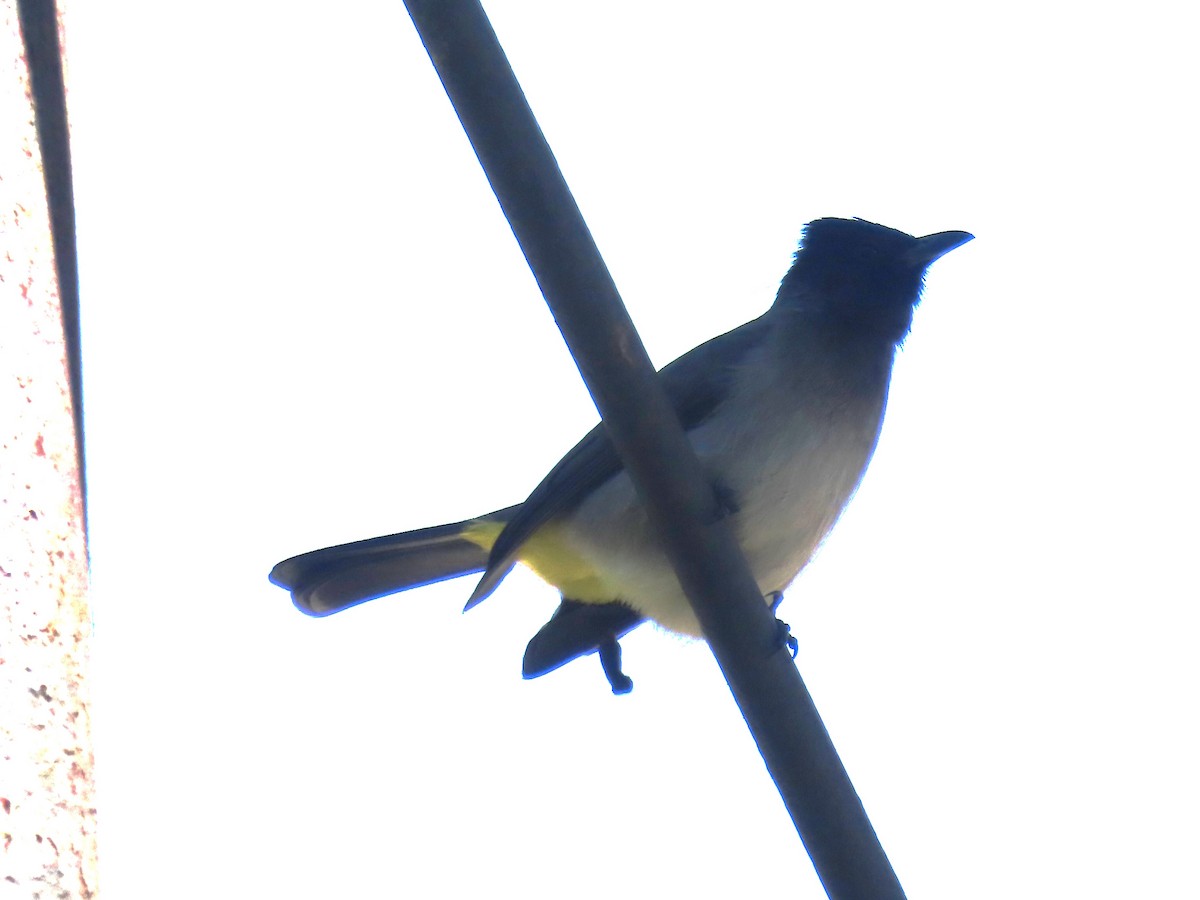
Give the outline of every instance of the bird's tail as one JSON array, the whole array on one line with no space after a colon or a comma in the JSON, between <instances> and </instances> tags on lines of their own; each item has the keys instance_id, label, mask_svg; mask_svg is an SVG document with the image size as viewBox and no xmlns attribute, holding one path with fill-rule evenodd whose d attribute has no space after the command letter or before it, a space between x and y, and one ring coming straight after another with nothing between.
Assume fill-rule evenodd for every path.
<instances>
[{"instance_id":1,"label":"bird's tail","mask_svg":"<svg viewBox=\"0 0 1200 900\"><path fill-rule=\"evenodd\" d=\"M309 615L325 616L378 597L454 577L482 571L486 568L489 550L499 532L518 507L512 507L476 519L329 547L295 556L277 564L268 576L273 583L290 591L296 607Z\"/></svg>"}]
</instances>

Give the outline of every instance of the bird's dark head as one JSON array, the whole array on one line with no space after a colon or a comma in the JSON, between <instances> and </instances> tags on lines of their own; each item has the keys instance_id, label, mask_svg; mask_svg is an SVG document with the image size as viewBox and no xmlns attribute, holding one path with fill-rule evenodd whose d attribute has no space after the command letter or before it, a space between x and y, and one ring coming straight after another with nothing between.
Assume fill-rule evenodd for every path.
<instances>
[{"instance_id":1,"label":"bird's dark head","mask_svg":"<svg viewBox=\"0 0 1200 900\"><path fill-rule=\"evenodd\" d=\"M920 237L858 219L823 218L814 221L806 227L792 266L781 285L775 305L799 312L815 321L850 335L880 338L898 344L910 329L914 307L919 301L925 271L934 260L974 238L969 232L951 231Z\"/></svg>"}]
</instances>

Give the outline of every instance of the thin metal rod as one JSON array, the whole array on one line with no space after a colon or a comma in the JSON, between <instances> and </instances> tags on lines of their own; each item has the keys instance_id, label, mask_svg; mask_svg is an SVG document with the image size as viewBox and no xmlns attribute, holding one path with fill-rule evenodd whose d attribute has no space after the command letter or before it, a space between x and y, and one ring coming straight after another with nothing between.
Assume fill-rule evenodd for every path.
<instances>
[{"instance_id":1,"label":"thin metal rod","mask_svg":"<svg viewBox=\"0 0 1200 900\"><path fill-rule=\"evenodd\" d=\"M903 892L789 654L781 648L776 626L669 403L617 291L481 6L473 0L405 0L405 4L616 446L641 495L724 674L829 896L838 900L903 898Z\"/></svg>"},{"instance_id":2,"label":"thin metal rod","mask_svg":"<svg viewBox=\"0 0 1200 900\"><path fill-rule=\"evenodd\" d=\"M78 461L80 499L84 517L83 526L86 547L87 525L87 503L83 413L82 364L78 264L73 183L65 84L57 7L55 0L18 0L18 9L28 66L38 141L41 156L62 319Z\"/></svg>"}]
</instances>

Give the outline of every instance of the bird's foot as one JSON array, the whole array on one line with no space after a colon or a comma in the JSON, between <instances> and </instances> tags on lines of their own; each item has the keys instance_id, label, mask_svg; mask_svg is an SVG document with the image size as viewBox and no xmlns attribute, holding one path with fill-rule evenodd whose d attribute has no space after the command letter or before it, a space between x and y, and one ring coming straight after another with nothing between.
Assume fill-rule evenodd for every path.
<instances>
[{"instance_id":1,"label":"bird's foot","mask_svg":"<svg viewBox=\"0 0 1200 900\"><path fill-rule=\"evenodd\" d=\"M606 676L615 694L629 693L633 682L621 671L621 649L617 640L644 621L641 615L621 603L592 604L563 598L558 609L528 644L522 664L522 676L527 679L539 677L577 658L598 652Z\"/></svg>"},{"instance_id":2,"label":"bird's foot","mask_svg":"<svg viewBox=\"0 0 1200 900\"><path fill-rule=\"evenodd\" d=\"M776 617L776 624L777 632L776 639L778 649L787 648L794 660L798 653L798 640L793 636L789 625ZM782 602L784 594L780 591L772 591L765 596L770 605L771 612L775 613Z\"/></svg>"},{"instance_id":3,"label":"bird's foot","mask_svg":"<svg viewBox=\"0 0 1200 900\"><path fill-rule=\"evenodd\" d=\"M779 642L779 649L787 648L792 655L792 659L796 659L796 654L800 652L800 642L796 640L796 635L792 635L792 626L784 622L780 619L775 619L775 640Z\"/></svg>"},{"instance_id":4,"label":"bird's foot","mask_svg":"<svg viewBox=\"0 0 1200 900\"><path fill-rule=\"evenodd\" d=\"M715 515L717 522L737 513L739 509L736 493L726 485L718 481L714 481L712 486L715 503Z\"/></svg>"},{"instance_id":5,"label":"bird's foot","mask_svg":"<svg viewBox=\"0 0 1200 900\"><path fill-rule=\"evenodd\" d=\"M788 649L792 658L795 659L798 653L798 640L791 632L790 626L785 622L776 618L776 632L777 649Z\"/></svg>"},{"instance_id":6,"label":"bird's foot","mask_svg":"<svg viewBox=\"0 0 1200 900\"><path fill-rule=\"evenodd\" d=\"M621 648L615 637L602 642L597 648L600 660L604 673L610 684L613 693L617 695L626 694L633 689L633 681L623 673L621 661Z\"/></svg>"}]
</instances>

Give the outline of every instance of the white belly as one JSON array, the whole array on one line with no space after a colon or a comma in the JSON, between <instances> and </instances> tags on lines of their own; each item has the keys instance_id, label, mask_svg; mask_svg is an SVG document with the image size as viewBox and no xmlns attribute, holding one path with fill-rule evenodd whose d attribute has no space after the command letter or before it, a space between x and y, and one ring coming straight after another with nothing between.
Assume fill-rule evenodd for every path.
<instances>
[{"instance_id":1,"label":"white belly","mask_svg":"<svg viewBox=\"0 0 1200 900\"><path fill-rule=\"evenodd\" d=\"M794 409L778 415L782 404L764 392L743 407L735 427L718 414L690 435L701 461L717 483L728 489L737 507L730 520L762 594L784 590L808 562L855 491L873 451L882 418L884 395L818 410ZM615 598L672 631L701 637L701 629L670 565L664 556L628 476L622 472L591 495L567 522L567 534L572 546L600 572Z\"/></svg>"}]
</instances>

